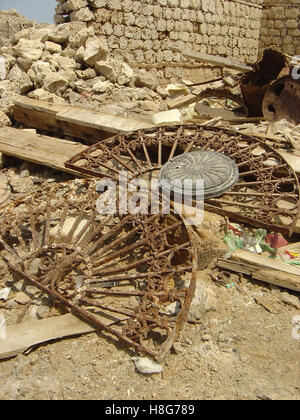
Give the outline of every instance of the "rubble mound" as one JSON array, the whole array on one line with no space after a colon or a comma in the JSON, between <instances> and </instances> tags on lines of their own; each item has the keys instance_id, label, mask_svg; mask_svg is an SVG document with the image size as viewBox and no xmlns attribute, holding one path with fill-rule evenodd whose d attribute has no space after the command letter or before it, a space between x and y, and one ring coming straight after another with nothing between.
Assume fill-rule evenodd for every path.
<instances>
[{"instance_id":1,"label":"rubble mound","mask_svg":"<svg viewBox=\"0 0 300 420\"><path fill-rule=\"evenodd\" d=\"M24 16L19 13L14 9L8 10L0 10L0 46L4 44L6 40L12 39L14 35L21 30L29 28L34 26L35 22L28 19Z\"/></svg>"},{"instance_id":2,"label":"rubble mound","mask_svg":"<svg viewBox=\"0 0 300 420\"><path fill-rule=\"evenodd\" d=\"M27 95L31 98L59 103L64 102L114 114L127 116L127 111L145 114L157 112L166 109L162 97L158 92L162 90L158 85L158 81L145 71L134 72L130 65L122 60L111 57L105 38L96 36L93 27L89 27L83 22L78 21L57 25L42 24L32 28L23 29L15 34L9 45L0 47L0 56L5 59L6 71L6 78L0 82L0 108L9 116L15 94Z\"/></svg>"}]
</instances>

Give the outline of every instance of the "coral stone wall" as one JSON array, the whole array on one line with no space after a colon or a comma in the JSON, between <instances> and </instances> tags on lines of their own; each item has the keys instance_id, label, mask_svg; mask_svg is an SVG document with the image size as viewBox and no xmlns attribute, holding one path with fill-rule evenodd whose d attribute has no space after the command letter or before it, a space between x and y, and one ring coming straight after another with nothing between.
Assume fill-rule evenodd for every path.
<instances>
[{"instance_id":1,"label":"coral stone wall","mask_svg":"<svg viewBox=\"0 0 300 420\"><path fill-rule=\"evenodd\" d=\"M130 0L56 0L60 3L56 7L55 23L60 23L79 20L94 26L96 34L106 38L111 55L117 58L123 58L132 66L145 65L153 68L165 66L163 71L166 78L185 76L190 60L186 60L179 54L172 51L171 46L200 51L205 53L231 57L241 62L253 63L257 59L262 11L262 0L256 1L226 0L142 0L138 1ZM203 65L194 63L194 74L191 74L193 65L189 69L189 74L195 79L198 70Z\"/></svg>"},{"instance_id":2,"label":"coral stone wall","mask_svg":"<svg viewBox=\"0 0 300 420\"><path fill-rule=\"evenodd\" d=\"M265 0L261 24L260 51L271 46L277 46L284 52L291 55L300 55L300 0L281 0L281 2L277 2L269 0Z\"/></svg>"}]
</instances>

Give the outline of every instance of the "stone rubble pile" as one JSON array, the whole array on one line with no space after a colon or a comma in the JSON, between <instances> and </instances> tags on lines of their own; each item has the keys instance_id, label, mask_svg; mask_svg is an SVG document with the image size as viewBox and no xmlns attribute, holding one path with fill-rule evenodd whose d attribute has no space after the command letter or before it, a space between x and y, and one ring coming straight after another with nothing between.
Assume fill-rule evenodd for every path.
<instances>
[{"instance_id":1,"label":"stone rubble pile","mask_svg":"<svg viewBox=\"0 0 300 420\"><path fill-rule=\"evenodd\" d=\"M78 21L57 25L42 24L35 28L25 29L16 33L9 45L0 47L0 56L5 59L6 71L6 77L3 81L0 74L0 109L10 117L15 94L26 95L31 98L59 103L68 103L114 114L124 115L128 112L147 114L167 109L162 99L166 97L166 91L159 86L156 77L143 70L135 71L123 60L110 57L106 41L103 37L96 36L93 27L89 27L83 22Z\"/></svg>"},{"instance_id":2,"label":"stone rubble pile","mask_svg":"<svg viewBox=\"0 0 300 420\"><path fill-rule=\"evenodd\" d=\"M24 16L19 13L14 9L8 10L0 10L0 46L6 45L13 36L22 29L33 27L35 26L35 22L28 19ZM0 6L1 8L1 3Z\"/></svg>"}]
</instances>

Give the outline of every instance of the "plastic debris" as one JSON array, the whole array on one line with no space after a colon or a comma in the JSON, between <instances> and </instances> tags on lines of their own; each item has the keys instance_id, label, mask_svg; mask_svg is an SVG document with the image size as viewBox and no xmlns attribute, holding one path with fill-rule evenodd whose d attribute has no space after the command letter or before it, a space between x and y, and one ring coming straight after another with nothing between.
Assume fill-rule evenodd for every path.
<instances>
[{"instance_id":1,"label":"plastic debris","mask_svg":"<svg viewBox=\"0 0 300 420\"><path fill-rule=\"evenodd\" d=\"M138 357L131 358L135 364L136 367L140 373L147 374L152 374L159 373L163 372L163 367L158 363L153 360L146 357L142 358Z\"/></svg>"},{"instance_id":2,"label":"plastic debris","mask_svg":"<svg viewBox=\"0 0 300 420\"><path fill-rule=\"evenodd\" d=\"M229 289L232 288L236 287L235 286L235 283L228 283L230 284L226 284L225 287Z\"/></svg>"},{"instance_id":3,"label":"plastic debris","mask_svg":"<svg viewBox=\"0 0 300 420\"><path fill-rule=\"evenodd\" d=\"M238 236L242 236L242 232L240 226L241 225L230 223L232 224L228 224L228 230L232 230L235 235Z\"/></svg>"},{"instance_id":4,"label":"plastic debris","mask_svg":"<svg viewBox=\"0 0 300 420\"><path fill-rule=\"evenodd\" d=\"M238 249L242 249L243 247L243 243L242 239L238 236L235 235L232 230L228 230L223 240L224 243L228 246L229 250L225 257L229 259L230 255Z\"/></svg>"},{"instance_id":5,"label":"plastic debris","mask_svg":"<svg viewBox=\"0 0 300 420\"><path fill-rule=\"evenodd\" d=\"M248 251L259 254L266 251L273 255L277 255L277 250L273 248L264 241L267 235L267 231L263 229L258 229L252 232L247 230L248 231L242 231L234 225L228 225L228 229L227 233L222 241L229 247L229 252L226 256L228 259L232 253L239 249L247 250Z\"/></svg>"},{"instance_id":6,"label":"plastic debris","mask_svg":"<svg viewBox=\"0 0 300 420\"><path fill-rule=\"evenodd\" d=\"M273 233L275 234L268 234L266 237L266 243L270 245L271 247L276 249L280 248L289 244L282 235L278 233Z\"/></svg>"}]
</instances>

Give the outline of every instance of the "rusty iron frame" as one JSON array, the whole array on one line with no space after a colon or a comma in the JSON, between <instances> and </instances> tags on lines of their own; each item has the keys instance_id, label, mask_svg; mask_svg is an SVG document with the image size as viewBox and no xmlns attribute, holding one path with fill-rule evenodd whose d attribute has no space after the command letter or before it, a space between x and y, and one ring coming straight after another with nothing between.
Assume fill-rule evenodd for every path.
<instances>
[{"instance_id":1,"label":"rusty iron frame","mask_svg":"<svg viewBox=\"0 0 300 420\"><path fill-rule=\"evenodd\" d=\"M0 236L1 251L0 256L6 263L15 280L21 279L46 294L54 301L81 318L92 324L95 328L105 330L130 347L161 362L177 338L186 320L195 289L197 262L197 257L191 235L178 215L123 215L116 214L105 216L98 214L96 203L98 197L95 180L77 180L59 184L54 184L47 189L10 205L0 220L1 231ZM165 305L178 301L180 308L178 315L171 316L163 312ZM107 326L97 315L98 311L106 316L113 317L120 321L113 326ZM176 264L176 260L184 250L184 262ZM182 279L183 275L188 276L189 285ZM160 338L161 342L156 343L155 336ZM130 298L135 298L135 304L131 303ZM148 342L155 343L150 346Z\"/></svg>"},{"instance_id":2,"label":"rusty iron frame","mask_svg":"<svg viewBox=\"0 0 300 420\"><path fill-rule=\"evenodd\" d=\"M253 136L246 135L227 129L197 125L178 125L180 126L158 127L116 136L110 139L102 141L92 146L68 160L65 165L88 176L101 178L108 177L118 182L118 171L123 170L128 171L130 180L148 174L157 175L163 164L177 155L195 150L213 150L217 152L226 154L235 160L239 169L239 181L231 190L216 198L206 199L205 208L210 211L226 216L232 219L269 230L283 233L292 234L295 230L300 210L299 183L296 174L286 161L275 149Z\"/></svg>"}]
</instances>

